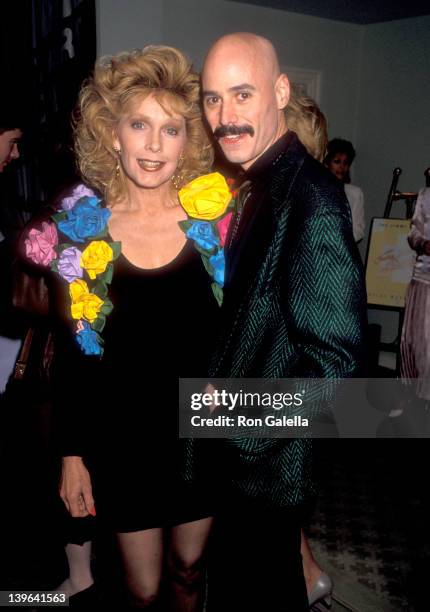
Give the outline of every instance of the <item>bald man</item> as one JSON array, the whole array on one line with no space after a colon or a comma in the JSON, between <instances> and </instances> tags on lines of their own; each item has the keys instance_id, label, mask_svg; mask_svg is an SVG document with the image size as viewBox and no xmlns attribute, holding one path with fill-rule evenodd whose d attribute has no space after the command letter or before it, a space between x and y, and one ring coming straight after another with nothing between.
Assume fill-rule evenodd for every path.
<instances>
[{"instance_id":1,"label":"bald man","mask_svg":"<svg viewBox=\"0 0 430 612\"><path fill-rule=\"evenodd\" d=\"M287 76L281 73L275 50L268 40L250 33L238 33L222 37L211 48L205 60L202 76L203 107L208 123L226 158L242 167L236 213L226 240L226 273L222 311L222 332L211 370L211 377L332 378L353 376L358 370L363 351L366 303L362 269L352 232L349 208L343 191L329 172L308 154L293 132L288 131L284 111L288 103L290 90ZM226 442L224 451L225 495L225 503L216 521L209 581L209 610L252 610L304 612L308 607L300 554L300 528L313 494L310 472L310 440L242 439Z\"/></svg>"}]
</instances>

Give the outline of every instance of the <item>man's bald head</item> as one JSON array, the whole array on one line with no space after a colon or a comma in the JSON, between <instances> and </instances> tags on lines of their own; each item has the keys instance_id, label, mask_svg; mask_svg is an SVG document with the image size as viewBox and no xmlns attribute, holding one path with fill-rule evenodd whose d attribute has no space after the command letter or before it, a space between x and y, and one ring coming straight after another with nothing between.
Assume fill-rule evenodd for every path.
<instances>
[{"instance_id":1,"label":"man's bald head","mask_svg":"<svg viewBox=\"0 0 430 612\"><path fill-rule=\"evenodd\" d=\"M287 130L283 110L288 103L289 87L287 76L281 74L276 52L271 42L260 36L250 33L235 33L226 35L217 40L209 51L205 60L202 74L204 106L207 119L227 158L247 168Z\"/></svg>"},{"instance_id":2,"label":"man's bald head","mask_svg":"<svg viewBox=\"0 0 430 612\"><path fill-rule=\"evenodd\" d=\"M268 39L252 33L242 32L224 35L216 41L209 51L205 59L203 71L212 61L237 56L249 59L256 69L262 69L268 77L270 75L274 83L280 74L279 63L275 49L272 43Z\"/></svg>"}]
</instances>

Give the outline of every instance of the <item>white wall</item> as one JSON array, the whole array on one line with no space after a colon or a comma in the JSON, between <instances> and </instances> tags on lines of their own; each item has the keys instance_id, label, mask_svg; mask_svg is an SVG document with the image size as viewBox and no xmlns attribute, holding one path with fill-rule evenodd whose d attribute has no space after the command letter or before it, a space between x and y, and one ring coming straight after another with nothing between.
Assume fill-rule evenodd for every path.
<instances>
[{"instance_id":1,"label":"white wall","mask_svg":"<svg viewBox=\"0 0 430 612\"><path fill-rule=\"evenodd\" d=\"M249 31L261 34L272 40L279 53L281 64L321 71L321 107L328 117L332 132L354 140L354 121L358 96L358 83L357 76L362 30L359 26L223 0L98 0L97 9L98 31L98 54L102 55L154 43L176 46L188 54L197 68L201 67L205 54L214 40L225 33L237 31Z\"/></svg>"},{"instance_id":2,"label":"white wall","mask_svg":"<svg viewBox=\"0 0 430 612\"><path fill-rule=\"evenodd\" d=\"M321 107L328 117L332 129L352 139L354 134L353 118L358 95L356 72L358 67L359 47L361 28L353 25L271 9L263 7L219 0L184 0L179 3L183 8L179 13L173 10L178 3L174 0L166 1L164 17L166 39L172 44L186 50L199 68L209 46L220 36L228 32L247 31L258 33L270 39L277 49L281 64L321 71Z\"/></svg>"},{"instance_id":3,"label":"white wall","mask_svg":"<svg viewBox=\"0 0 430 612\"><path fill-rule=\"evenodd\" d=\"M163 34L163 0L96 0L97 42L97 56L114 54L123 51L141 47L147 44L159 44Z\"/></svg>"},{"instance_id":4,"label":"white wall","mask_svg":"<svg viewBox=\"0 0 430 612\"><path fill-rule=\"evenodd\" d=\"M424 171L430 164L430 16L421 17L365 26L360 75L360 92L356 144L357 154L354 179L365 191L367 220L374 216L382 216L393 170L397 165L403 169L397 186L404 191L416 191L425 184ZM398 314L374 310L369 312L369 321L382 324L384 341L392 341L397 334ZM392 216L404 216L404 203L394 203Z\"/></svg>"},{"instance_id":5,"label":"white wall","mask_svg":"<svg viewBox=\"0 0 430 612\"><path fill-rule=\"evenodd\" d=\"M382 215L394 167L399 166L404 170L399 181L399 190L412 191L424 185L423 171L430 165L430 16L422 17L366 26L364 30L363 50L360 79L360 94L356 144L358 151L356 174L357 181L366 191L369 214ZM404 210L399 203L393 211L400 215Z\"/></svg>"}]
</instances>

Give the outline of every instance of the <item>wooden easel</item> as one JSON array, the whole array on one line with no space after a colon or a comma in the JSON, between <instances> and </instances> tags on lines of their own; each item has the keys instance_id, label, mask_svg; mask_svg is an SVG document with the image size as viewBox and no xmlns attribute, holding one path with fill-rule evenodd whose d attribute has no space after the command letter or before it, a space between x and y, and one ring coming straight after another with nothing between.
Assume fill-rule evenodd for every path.
<instances>
[{"instance_id":1,"label":"wooden easel","mask_svg":"<svg viewBox=\"0 0 430 612\"><path fill-rule=\"evenodd\" d=\"M384 218L389 218L391 213L393 202L400 200L404 200L406 205L405 218L410 219L413 215L418 192L401 192L397 190L397 186L400 175L403 171L398 167L394 169L392 182L390 187L384 212ZM424 173L426 180L426 186L430 188L430 166Z\"/></svg>"}]
</instances>

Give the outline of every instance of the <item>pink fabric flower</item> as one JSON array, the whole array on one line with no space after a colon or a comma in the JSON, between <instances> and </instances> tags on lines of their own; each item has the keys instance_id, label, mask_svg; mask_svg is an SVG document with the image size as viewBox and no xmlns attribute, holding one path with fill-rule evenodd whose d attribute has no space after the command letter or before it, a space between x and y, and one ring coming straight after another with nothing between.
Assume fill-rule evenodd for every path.
<instances>
[{"instance_id":1,"label":"pink fabric flower","mask_svg":"<svg viewBox=\"0 0 430 612\"><path fill-rule=\"evenodd\" d=\"M223 217L220 221L218 221L216 225L220 236L220 242L222 248L224 246L228 230L232 217L233 213L229 212L228 214Z\"/></svg>"},{"instance_id":2,"label":"pink fabric flower","mask_svg":"<svg viewBox=\"0 0 430 612\"><path fill-rule=\"evenodd\" d=\"M29 231L28 237L24 240L26 255L27 257L36 263L40 265L48 266L52 260L56 258L57 254L54 248L58 243L58 237L56 228L53 223L43 222L42 225L42 229L40 230L34 228Z\"/></svg>"},{"instance_id":3,"label":"pink fabric flower","mask_svg":"<svg viewBox=\"0 0 430 612\"><path fill-rule=\"evenodd\" d=\"M77 201L82 198L87 196L90 197L94 197L95 193L91 189L87 187L83 184L79 184L72 192L72 195L63 199L61 202L61 208L64 210L69 210L74 207Z\"/></svg>"}]
</instances>

